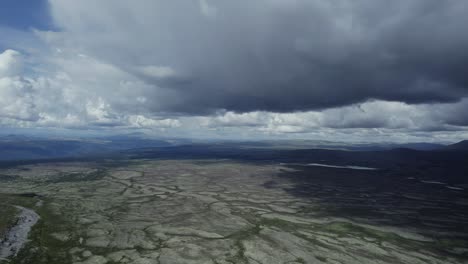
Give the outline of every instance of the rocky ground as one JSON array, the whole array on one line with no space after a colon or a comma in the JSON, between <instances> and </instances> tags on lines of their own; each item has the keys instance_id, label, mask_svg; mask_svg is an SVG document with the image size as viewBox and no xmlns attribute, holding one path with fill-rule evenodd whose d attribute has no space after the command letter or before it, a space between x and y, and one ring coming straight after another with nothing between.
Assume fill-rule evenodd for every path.
<instances>
[{"instance_id":1,"label":"rocky ground","mask_svg":"<svg viewBox=\"0 0 468 264\"><path fill-rule=\"evenodd\" d=\"M15 206L18 211L17 215L16 220L6 232L2 236L0 243L0 260L4 260L13 257L17 255L27 241L28 235L32 227L36 224L40 217L32 210L19 206Z\"/></svg>"},{"instance_id":2,"label":"rocky ground","mask_svg":"<svg viewBox=\"0 0 468 264\"><path fill-rule=\"evenodd\" d=\"M22 206L36 211L42 217L29 234L30 241L17 256L0 263L62 263L87 264L138 263L142 264L197 263L343 263L409 263L413 264L440 263L468 263L468 244L466 240L439 231L430 233L410 227L374 224L361 219L327 213L321 201L289 192L298 184L283 176L295 170L282 164L260 164L242 163L225 160L138 160L125 163L47 163L8 168L0 170L0 192L4 200L13 205Z\"/></svg>"}]
</instances>

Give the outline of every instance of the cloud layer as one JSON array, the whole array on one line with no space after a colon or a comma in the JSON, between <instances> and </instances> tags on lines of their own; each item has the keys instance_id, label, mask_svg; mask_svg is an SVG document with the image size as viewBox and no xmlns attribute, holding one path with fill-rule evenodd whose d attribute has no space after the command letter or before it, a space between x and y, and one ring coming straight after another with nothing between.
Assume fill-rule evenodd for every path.
<instances>
[{"instance_id":1,"label":"cloud layer","mask_svg":"<svg viewBox=\"0 0 468 264\"><path fill-rule=\"evenodd\" d=\"M0 124L16 126L43 127L58 127L88 129L96 129L100 127L113 127L117 126L131 128L166 128L179 126L179 121L162 117L156 117L147 111L143 111L141 105L145 104L145 97L139 96L140 90L144 90L147 85L128 74L111 65L103 63L79 54L69 58L60 51L42 62L40 72L32 72L22 65L25 58L19 51L7 50L0 54ZM142 111L146 116L140 115ZM46 63L50 63L49 69Z\"/></svg>"},{"instance_id":2,"label":"cloud layer","mask_svg":"<svg viewBox=\"0 0 468 264\"><path fill-rule=\"evenodd\" d=\"M161 95L151 98L155 110L182 112L192 114L205 113L219 109L243 112L259 110L281 112L312 110L347 105L373 99L399 101L409 103L442 102L455 102L468 94L468 80L466 76L468 35L463 29L468 22L468 3L462 1L414 0L380 1L303 0L287 1L268 0L250 1L137 1L81 1L51 0L53 18L63 31L60 35L74 47L140 76L148 83L168 90L170 100L161 99Z\"/></svg>"},{"instance_id":3,"label":"cloud layer","mask_svg":"<svg viewBox=\"0 0 468 264\"><path fill-rule=\"evenodd\" d=\"M4 40L2 44L23 43L0 53L0 124L15 126L57 126L75 128L121 127L200 131L209 134L243 130L258 134L300 134L352 130L356 133L371 131L407 133L455 133L464 137L468 126L468 74L468 33L464 29L468 22L468 2L452 0L397 0L393 1L373 0L297 0L291 1L269 0L246 1L214 0L186 1L114 0L90 1L48 0L55 30L15 34L15 41ZM22 36L27 35L27 42L16 41Z\"/></svg>"}]
</instances>

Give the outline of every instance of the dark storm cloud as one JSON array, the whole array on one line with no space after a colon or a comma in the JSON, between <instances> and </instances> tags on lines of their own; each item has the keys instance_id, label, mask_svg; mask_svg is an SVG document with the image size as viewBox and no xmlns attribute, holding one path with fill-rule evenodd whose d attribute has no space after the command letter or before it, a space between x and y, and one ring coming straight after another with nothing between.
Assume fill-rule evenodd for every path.
<instances>
[{"instance_id":1,"label":"dark storm cloud","mask_svg":"<svg viewBox=\"0 0 468 264\"><path fill-rule=\"evenodd\" d=\"M54 18L65 32L93 55L117 65L140 76L147 82L163 88L156 93L148 92L152 103L151 111L181 112L191 114L207 113L220 109L242 112L260 110L282 112L311 110L342 106L364 101L371 98L411 103L454 102L468 95L468 31L464 30L468 22L468 1L442 0L355 1L315 0L279 1L275 0L241 1L160 1L114 1L95 5L89 1L74 3L67 1L51 0ZM155 71L141 71L142 67L148 66Z\"/></svg>"}]
</instances>

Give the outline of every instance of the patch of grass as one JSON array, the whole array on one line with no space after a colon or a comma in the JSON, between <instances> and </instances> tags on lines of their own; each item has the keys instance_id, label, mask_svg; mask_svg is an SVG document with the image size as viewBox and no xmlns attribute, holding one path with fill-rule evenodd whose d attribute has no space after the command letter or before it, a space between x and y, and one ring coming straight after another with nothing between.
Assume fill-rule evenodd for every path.
<instances>
[{"instance_id":1,"label":"patch of grass","mask_svg":"<svg viewBox=\"0 0 468 264\"><path fill-rule=\"evenodd\" d=\"M17 219L16 216L18 213L18 209L14 206L22 206L28 208L33 208L37 201L36 196L16 194L0 194L0 237L4 236L3 232L5 232L11 227L16 224ZM14 260L10 260L9 264L15 264ZM1 264L5 262L0 261ZM22 263L27 263L26 261Z\"/></svg>"},{"instance_id":2,"label":"patch of grass","mask_svg":"<svg viewBox=\"0 0 468 264\"><path fill-rule=\"evenodd\" d=\"M315 256L316 259L322 262L327 262L327 258L322 256L317 256L319 255ZM304 261L303 263L305 263Z\"/></svg>"},{"instance_id":3,"label":"patch of grass","mask_svg":"<svg viewBox=\"0 0 468 264\"><path fill-rule=\"evenodd\" d=\"M14 264L26 264L33 263L40 264L44 263L51 264L59 264L72 263L68 252L70 248L77 246L77 239L74 239L73 227L69 226L66 221L46 208L47 201L46 200L44 206L35 209L40 216L41 217L38 223L33 227L29 236L30 240L14 259L9 263ZM50 235L55 232L67 232L71 238L67 241L60 241Z\"/></svg>"},{"instance_id":4,"label":"patch of grass","mask_svg":"<svg viewBox=\"0 0 468 264\"><path fill-rule=\"evenodd\" d=\"M457 247L464 248L468 248L468 241L459 239L441 239L438 241L440 245L441 246L445 248L452 248Z\"/></svg>"},{"instance_id":5,"label":"patch of grass","mask_svg":"<svg viewBox=\"0 0 468 264\"><path fill-rule=\"evenodd\" d=\"M386 232L355 225L351 223L339 222L335 222L329 224L324 227L325 231L332 232L341 236L345 236L358 237L362 239L365 237L370 237L376 239L378 243L387 242L391 244L396 245L405 249L413 251L418 251L423 248L429 251L436 252L439 254L452 257L457 259L466 258L466 256L458 255L449 251L455 247L465 248L468 247L468 242L458 239L440 239L434 242L428 241L419 241L405 238L397 234L390 232Z\"/></svg>"},{"instance_id":6,"label":"patch of grass","mask_svg":"<svg viewBox=\"0 0 468 264\"><path fill-rule=\"evenodd\" d=\"M295 262L301 263L302 264L306 264L306 261L302 258L300 257L296 259Z\"/></svg>"},{"instance_id":7,"label":"patch of grass","mask_svg":"<svg viewBox=\"0 0 468 264\"><path fill-rule=\"evenodd\" d=\"M48 205L51 201L45 198L32 193L26 193L22 194L0 194L0 216L1 226L5 226L5 223L8 223L9 216L13 216L17 213L15 205L22 206L26 208L30 208L36 211L40 218L37 224L33 226L29 236L29 241L24 246L17 256L9 260L8 264L64 264L71 263L71 257L68 252L73 247L78 246L78 234L75 233L75 228L70 222L66 220L65 216L54 213L49 209ZM60 241L50 235L56 232L63 232L69 234L70 238L68 241ZM43 200L44 204L40 207L35 206L39 200Z\"/></svg>"},{"instance_id":8,"label":"patch of grass","mask_svg":"<svg viewBox=\"0 0 468 264\"><path fill-rule=\"evenodd\" d=\"M255 225L254 227L237 232L232 234L228 236L228 238L236 240L235 241L234 245L238 250L236 254L227 259L228 262L235 263L248 263L248 259L245 256L245 250L246 250L242 242L242 241L247 239L252 236L258 235L260 233L261 229L260 225Z\"/></svg>"},{"instance_id":9,"label":"patch of grass","mask_svg":"<svg viewBox=\"0 0 468 264\"><path fill-rule=\"evenodd\" d=\"M325 230L344 236L348 236L350 235L360 237L372 237L382 241L386 241L398 244L402 242L409 242L413 240L406 239L396 234L389 232L385 232L377 230L367 228L350 223L342 222L334 222L325 226ZM414 243L419 243L418 241L414 241Z\"/></svg>"},{"instance_id":10,"label":"patch of grass","mask_svg":"<svg viewBox=\"0 0 468 264\"><path fill-rule=\"evenodd\" d=\"M6 175L0 174L0 182L2 181L6 182L9 181L13 181L17 178L14 176L10 175Z\"/></svg>"},{"instance_id":11,"label":"patch of grass","mask_svg":"<svg viewBox=\"0 0 468 264\"><path fill-rule=\"evenodd\" d=\"M107 170L103 169L99 169L97 170L92 172L86 173L65 173L51 179L47 182L53 183L68 182L70 182L93 181L102 179L103 178L107 175Z\"/></svg>"},{"instance_id":12,"label":"patch of grass","mask_svg":"<svg viewBox=\"0 0 468 264\"><path fill-rule=\"evenodd\" d=\"M16 220L16 216L18 212L18 210L14 207L10 205L6 204L0 204L0 240L5 235L9 228L15 224Z\"/></svg>"},{"instance_id":13,"label":"patch of grass","mask_svg":"<svg viewBox=\"0 0 468 264\"><path fill-rule=\"evenodd\" d=\"M275 218L270 219L264 218L260 221L260 225L269 226L273 226L278 228L282 230L288 230L295 229L295 225L298 225L287 221Z\"/></svg>"}]
</instances>

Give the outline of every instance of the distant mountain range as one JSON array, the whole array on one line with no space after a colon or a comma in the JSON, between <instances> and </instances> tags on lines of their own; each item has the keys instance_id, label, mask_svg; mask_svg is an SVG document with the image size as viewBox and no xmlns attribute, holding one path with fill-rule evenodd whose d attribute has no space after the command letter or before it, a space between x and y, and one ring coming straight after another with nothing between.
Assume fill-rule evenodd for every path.
<instances>
[{"instance_id":1,"label":"distant mountain range","mask_svg":"<svg viewBox=\"0 0 468 264\"><path fill-rule=\"evenodd\" d=\"M468 150L468 141L464 141L454 144L446 146L446 145L430 143L406 143L402 144L392 143L362 143L352 144L340 142L321 141L311 140L292 140L238 141L195 141L188 139L157 139L146 137L141 134L127 134L113 136L79 139L45 138L32 137L20 135L12 135L0 136L0 161L48 159L71 157L79 157L93 155L104 155L133 149L171 147L180 146L202 146L210 149L214 146L226 150L230 148L238 149L277 150L295 150L320 149L354 151L384 151L400 149L408 149L422 151Z\"/></svg>"},{"instance_id":2,"label":"distant mountain range","mask_svg":"<svg viewBox=\"0 0 468 264\"><path fill-rule=\"evenodd\" d=\"M466 175L468 168L468 141L464 141L447 146L443 145L423 143L399 144L354 144L312 141L270 141L248 142L224 141L195 141L184 139L154 139L131 135L123 135L104 138L82 139L43 139L18 136L9 136L0 138L0 166L11 166L28 163L56 161L79 160L87 161L141 159L207 159L211 160L226 159L238 160L244 162L259 162L271 164L285 164L285 166L308 166L308 164L323 164L328 167L320 168L320 170L329 170L334 167L364 167L377 168L380 174L385 176L459 184L465 184L468 189L468 179Z\"/></svg>"},{"instance_id":3,"label":"distant mountain range","mask_svg":"<svg viewBox=\"0 0 468 264\"><path fill-rule=\"evenodd\" d=\"M454 150L468 150L468 140L463 140L463 141L453 144L447 146L443 149Z\"/></svg>"},{"instance_id":4,"label":"distant mountain range","mask_svg":"<svg viewBox=\"0 0 468 264\"><path fill-rule=\"evenodd\" d=\"M29 160L58 158L69 157L81 157L87 155L102 155L122 150L147 147L166 147L186 143L186 141L151 139L124 135L98 138L78 139L48 139L11 135L0 137L0 160Z\"/></svg>"},{"instance_id":5,"label":"distant mountain range","mask_svg":"<svg viewBox=\"0 0 468 264\"><path fill-rule=\"evenodd\" d=\"M333 149L286 149L250 148L230 146L219 144L193 144L179 146L156 148L133 149L121 152L123 159L186 159L213 160L228 159L246 162L259 162L269 164L281 164L295 168L302 169L313 164L319 164L326 165L321 170L329 170L335 167L360 167L375 168L379 175L387 177L399 177L405 179L409 179L448 183L453 184L466 184L468 189L468 178L465 174L468 170L468 149L448 149L444 147L436 150L424 151L401 147L389 150L356 151ZM376 173L372 170L365 173ZM349 171L349 175L356 173Z\"/></svg>"}]
</instances>

